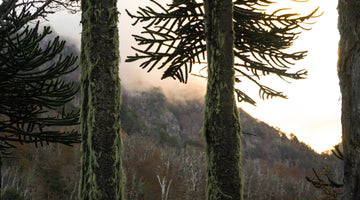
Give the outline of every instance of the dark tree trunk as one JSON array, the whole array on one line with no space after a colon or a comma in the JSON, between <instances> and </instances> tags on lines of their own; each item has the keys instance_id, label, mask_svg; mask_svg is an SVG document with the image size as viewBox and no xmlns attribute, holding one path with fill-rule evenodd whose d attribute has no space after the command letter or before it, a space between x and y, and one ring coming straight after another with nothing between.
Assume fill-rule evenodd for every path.
<instances>
[{"instance_id":1,"label":"dark tree trunk","mask_svg":"<svg viewBox=\"0 0 360 200\"><path fill-rule=\"evenodd\" d=\"M118 30L117 25L118 19L117 0L82 0L82 23L83 27L81 45L80 65L82 70L81 78L82 84L82 101L81 122L82 144L82 164L79 194L80 199L87 200L113 200L123 199L123 173L121 165L121 151L122 145L120 129L120 106L121 102L120 89L120 81L118 76L119 54Z\"/></svg>"},{"instance_id":2,"label":"dark tree trunk","mask_svg":"<svg viewBox=\"0 0 360 200\"><path fill-rule=\"evenodd\" d=\"M342 97L342 115L341 119L342 123L343 152L344 156L344 200L356 200L360 199L360 45L359 41L360 37L360 0L339 0L338 8L339 16L339 20L338 25L340 33L339 51L338 70L338 74L340 82L340 86Z\"/></svg>"},{"instance_id":3,"label":"dark tree trunk","mask_svg":"<svg viewBox=\"0 0 360 200\"><path fill-rule=\"evenodd\" d=\"M243 182L241 172L240 137L240 128L238 111L236 105L234 95L234 67L233 69L234 60L233 47L234 37L232 21L232 0L204 0L206 19L206 38L208 66L208 77L207 90L205 104L205 113L203 131L206 142L206 171L207 175L206 188L206 200L219 200L227 199L238 200L242 199L242 188Z\"/></svg>"},{"instance_id":4,"label":"dark tree trunk","mask_svg":"<svg viewBox=\"0 0 360 200\"><path fill-rule=\"evenodd\" d=\"M1 200L2 196L2 188L3 190L2 185L2 164L3 166L2 161L2 156L3 158L2 153L0 150L0 200Z\"/></svg>"}]
</instances>

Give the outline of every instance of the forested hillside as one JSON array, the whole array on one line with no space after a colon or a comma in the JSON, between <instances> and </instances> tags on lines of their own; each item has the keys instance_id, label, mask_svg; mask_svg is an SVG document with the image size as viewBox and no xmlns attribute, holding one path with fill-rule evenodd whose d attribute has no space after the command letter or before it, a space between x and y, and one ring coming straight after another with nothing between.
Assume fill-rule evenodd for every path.
<instances>
[{"instance_id":1,"label":"forested hillside","mask_svg":"<svg viewBox=\"0 0 360 200\"><path fill-rule=\"evenodd\" d=\"M125 196L127 200L152 200L161 199L162 192L168 192L169 200L182 199L205 199L205 171L204 144L201 129L203 121L203 102L198 100L192 100L177 102L168 100L159 87L148 91L129 91L123 88L122 95L121 123L124 146L123 166L126 176ZM304 177L313 175L311 168L320 169L324 168L333 170L335 179L341 180L341 163L333 156L325 154L319 155L308 146L297 139L295 135L288 136L280 130L252 117L244 111L240 109L240 116L242 127L242 151L245 193L244 197L249 200L276 199L313 199L327 196L322 191L313 187ZM3 159L2 176L3 189L9 193L21 195L25 199L77 199L78 182L80 171L80 146L68 147L61 145L52 145L36 148L30 145L21 145L9 157ZM79 70L66 79L79 81ZM80 95L74 101L74 106L78 106ZM333 190L332 196L338 194L339 190ZM74 46L70 45L66 48L70 52Z\"/></svg>"},{"instance_id":2,"label":"forested hillside","mask_svg":"<svg viewBox=\"0 0 360 200\"><path fill-rule=\"evenodd\" d=\"M168 102L160 89L155 88L154 90L133 93L123 90L122 122L124 145L124 169L127 176L126 187L127 199L145 199L152 200L161 198L161 186L158 182L164 183L163 187L169 188L169 199L204 199L205 175L204 147L200 131L202 122L202 102L197 101L177 102ZM305 179L305 175L312 175L311 168L322 168L328 166L340 173L341 163L331 156L318 154L294 136L288 138L285 134L261 121L253 118L245 112L240 109L243 132L243 168L245 179L245 199L311 199L322 195L320 191L311 186ZM32 146L20 146L11 157L4 159L3 174L3 180L4 188L14 188L28 199L76 199L79 174L79 146L69 147L58 145L51 145L36 149Z\"/></svg>"},{"instance_id":3,"label":"forested hillside","mask_svg":"<svg viewBox=\"0 0 360 200\"><path fill-rule=\"evenodd\" d=\"M159 88L155 88L149 91L137 92L130 93L123 88L123 98L124 108L123 118L123 129L130 134L133 134L135 130L140 133L156 138L155 134L153 130L161 126L167 133L166 135L177 140L177 144L190 143L202 144L201 129L203 121L203 103L197 100L180 102L173 102L167 101L164 95ZM322 157L305 144L299 141L295 135L291 134L288 136L278 128L275 128L253 117L240 108L240 114L243 136L244 158L259 159L267 160L272 163L279 162L286 163L291 166L297 166L303 169L308 169L312 167L319 167L323 164L321 160ZM129 125L126 116L133 119ZM133 124L135 120L139 123L137 125Z\"/></svg>"}]
</instances>

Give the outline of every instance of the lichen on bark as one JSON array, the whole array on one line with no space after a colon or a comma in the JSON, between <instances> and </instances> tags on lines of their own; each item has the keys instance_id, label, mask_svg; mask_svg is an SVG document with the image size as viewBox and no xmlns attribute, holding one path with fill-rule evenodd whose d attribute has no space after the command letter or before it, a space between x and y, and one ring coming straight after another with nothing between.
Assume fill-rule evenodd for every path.
<instances>
[{"instance_id":1,"label":"lichen on bark","mask_svg":"<svg viewBox=\"0 0 360 200\"><path fill-rule=\"evenodd\" d=\"M232 20L232 10L233 6L231 0L205 0L206 32L207 57L208 65L208 76L207 91L205 99L205 104L203 132L206 143L206 170L207 174L206 189L206 199L211 200L229 199L236 200L241 200L243 192L243 181L241 173L240 132L239 116L235 101L234 90L234 63L233 44L234 40Z\"/></svg>"},{"instance_id":2,"label":"lichen on bark","mask_svg":"<svg viewBox=\"0 0 360 200\"><path fill-rule=\"evenodd\" d=\"M120 118L121 94L120 80L118 75L119 55L119 44L117 24L118 20L118 14L116 6L117 0L82 0L82 21L83 28L81 42L81 53L80 58L82 89L81 127L82 141L81 176L79 190L79 198L88 200L123 199L123 173L121 165L121 157L122 145L120 129Z\"/></svg>"}]
</instances>

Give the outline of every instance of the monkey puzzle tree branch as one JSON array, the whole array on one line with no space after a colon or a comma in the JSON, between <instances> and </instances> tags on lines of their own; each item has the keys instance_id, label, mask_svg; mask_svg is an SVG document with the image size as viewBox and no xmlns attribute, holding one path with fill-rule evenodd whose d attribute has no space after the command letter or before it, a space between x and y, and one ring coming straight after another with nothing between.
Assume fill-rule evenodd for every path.
<instances>
[{"instance_id":1,"label":"monkey puzzle tree branch","mask_svg":"<svg viewBox=\"0 0 360 200\"><path fill-rule=\"evenodd\" d=\"M14 26L18 27L22 27L29 22L33 20L41 18L46 20L46 16L64 8L70 12L74 13L79 11L79 4L77 1L67 0L9 0L3 1L0 5L0 31L9 32Z\"/></svg>"},{"instance_id":2,"label":"monkey puzzle tree branch","mask_svg":"<svg viewBox=\"0 0 360 200\"><path fill-rule=\"evenodd\" d=\"M35 145L54 142L69 145L80 142L79 134L75 131L73 126L78 124L79 111L75 110L67 111L64 106L73 99L78 90L75 86L73 82L65 82L61 77L72 72L77 69L76 62L78 58L71 54L66 56L61 55L65 42L56 37L43 45L44 41L51 33L50 27L44 27L41 33L39 22L36 23L34 27L24 26L28 21L31 14L28 7L24 6L21 12L16 12L18 8L14 7L14 1L7 1L12 3L9 8L13 9L6 15L1 15L2 22L9 22L9 26L0 25L0 89L2 92L0 94L0 151L3 152L10 148L16 147L16 143L34 143ZM70 131L65 131L60 127L71 126ZM0 4L0 9L7 8L4 4ZM30 1L23 1L29 3L31 5ZM49 0L42 3L50 2Z\"/></svg>"},{"instance_id":3,"label":"monkey puzzle tree branch","mask_svg":"<svg viewBox=\"0 0 360 200\"><path fill-rule=\"evenodd\" d=\"M306 175L306 180L311 183L314 187L318 188L327 187L339 188L343 187L343 184L341 184L333 180L333 178L331 178L329 173L325 172L325 174L324 174L327 180L327 182L320 177L318 173L315 169L312 169L314 176L315 174L315 179L312 179L307 176Z\"/></svg>"},{"instance_id":4,"label":"monkey puzzle tree branch","mask_svg":"<svg viewBox=\"0 0 360 200\"><path fill-rule=\"evenodd\" d=\"M311 19L315 18L318 9L316 9L308 15L302 16L296 13L284 13L287 9L281 9L269 14L264 12L267 6L273 2L265 0L241 1L233 1L234 5L233 19L235 40L234 41L235 66L236 71L246 72L243 77L248 78L255 83L259 83L250 77L254 76L260 79L260 74L265 75L275 74L281 78L298 79L306 78L307 70L300 70L294 73L288 71L295 61L302 59L306 56L307 51L303 51L291 53L284 51L290 47L301 32L301 30L308 30L307 26L312 24ZM141 23L146 23L144 30L141 35L133 35L138 44L144 48L133 48L137 53L133 56L129 56L125 62L130 62L142 60L140 67L147 68L150 72L155 66L159 69L165 68L162 79L169 77L177 79L181 82L186 83L188 78L188 73L191 73L193 65L205 62L206 51L203 3L193 0L177 0L165 7L154 0L149 0L157 6L159 11L149 7L139 8L135 15L126 11L131 18L135 19L134 25ZM276 96L281 97L285 97L282 93L276 92L268 87L261 87L263 84L258 84L261 97L271 97ZM242 92L240 96L248 100L247 102L254 102Z\"/></svg>"}]
</instances>

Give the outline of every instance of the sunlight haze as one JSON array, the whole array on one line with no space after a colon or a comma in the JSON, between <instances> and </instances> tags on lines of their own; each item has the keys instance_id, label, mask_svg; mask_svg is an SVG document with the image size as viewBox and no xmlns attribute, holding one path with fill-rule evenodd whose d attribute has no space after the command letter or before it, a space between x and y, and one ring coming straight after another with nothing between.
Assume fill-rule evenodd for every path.
<instances>
[{"instance_id":1,"label":"sunlight haze","mask_svg":"<svg viewBox=\"0 0 360 200\"><path fill-rule=\"evenodd\" d=\"M311 0L305 4L288 0L278 0L276 5L270 6L270 9L274 11L279 8L293 8L285 12L295 12L304 15L319 7L319 14L323 12L322 16L316 19L316 24L308 26L313 30L303 32L295 42L291 50L296 51L308 50L307 58L297 62L295 69L308 69L308 78L304 80L294 81L290 84L283 81L276 81L272 86L286 94L289 99L274 99L263 101L257 99L257 107L242 103L238 105L254 117L280 129L287 134L294 133L300 140L309 145L319 153L330 148L341 141L341 123L340 119L341 99L336 69L339 34L337 28L337 1L321 0ZM162 87L167 96L176 99L189 98L203 98L205 94L205 80L191 75L188 85L181 84L173 80L160 81L161 72L154 70L149 73L132 63L125 63L124 61L128 55L133 55L135 51L131 51L131 46L136 44L131 34L140 32L141 25L134 28L131 24L132 20L126 15L125 8L133 12L140 6L152 4L147 0L139 0L133 1L119 0L119 10L121 14L119 19L120 49L121 56L120 75L123 86L138 90L144 90L156 86ZM50 23L57 33L73 41L80 47L80 13L74 15L67 12L61 12L49 17Z\"/></svg>"}]
</instances>

